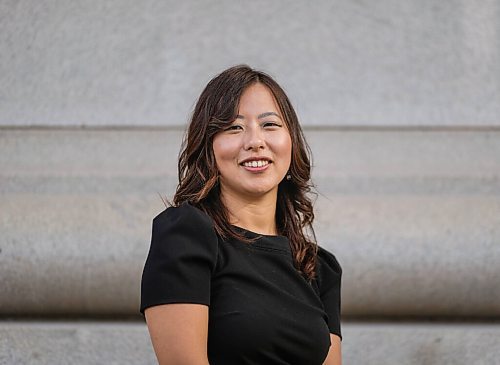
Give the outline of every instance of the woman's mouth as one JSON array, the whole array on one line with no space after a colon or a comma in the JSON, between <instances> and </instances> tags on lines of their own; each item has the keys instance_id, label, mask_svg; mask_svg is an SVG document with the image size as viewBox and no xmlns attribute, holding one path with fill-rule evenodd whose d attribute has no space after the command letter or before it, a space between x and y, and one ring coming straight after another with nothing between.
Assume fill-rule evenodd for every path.
<instances>
[{"instance_id":1,"label":"woman's mouth","mask_svg":"<svg viewBox=\"0 0 500 365\"><path fill-rule=\"evenodd\" d=\"M242 165L246 167L253 167L253 168L265 166L269 164L269 161L267 160L254 160L252 161L248 161L243 163Z\"/></svg>"},{"instance_id":2,"label":"woman's mouth","mask_svg":"<svg viewBox=\"0 0 500 365\"><path fill-rule=\"evenodd\" d=\"M263 171L268 168L272 161L262 159L264 160L254 160L242 162L243 163L239 164L247 170L253 172L258 172Z\"/></svg>"}]
</instances>

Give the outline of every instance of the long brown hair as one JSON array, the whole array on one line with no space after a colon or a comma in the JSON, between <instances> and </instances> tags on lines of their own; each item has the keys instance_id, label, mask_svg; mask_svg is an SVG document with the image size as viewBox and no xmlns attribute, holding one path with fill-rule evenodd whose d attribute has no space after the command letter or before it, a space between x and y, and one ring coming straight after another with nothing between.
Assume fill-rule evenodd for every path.
<instances>
[{"instance_id":1,"label":"long brown hair","mask_svg":"<svg viewBox=\"0 0 500 365\"><path fill-rule=\"evenodd\" d=\"M228 213L220 198L219 175L213 150L213 136L236 119L240 98L244 90L255 83L260 83L268 87L274 97L287 125L291 137L292 145L291 165L289 171L291 178L282 180L279 185L276 212L276 223L278 234L285 236L289 239L296 269L310 281L315 275L316 258L318 250L312 224L314 217L312 200L308 196L312 186L310 179L311 168L309 147L306 142L296 114L284 90L268 74L253 69L246 65L238 65L225 70L210 81L201 94L194 109L183 143L178 163L179 183L172 203L177 206L186 201L207 213L213 220L216 231L223 238L233 238L251 242L229 224Z\"/></svg>"}]
</instances>

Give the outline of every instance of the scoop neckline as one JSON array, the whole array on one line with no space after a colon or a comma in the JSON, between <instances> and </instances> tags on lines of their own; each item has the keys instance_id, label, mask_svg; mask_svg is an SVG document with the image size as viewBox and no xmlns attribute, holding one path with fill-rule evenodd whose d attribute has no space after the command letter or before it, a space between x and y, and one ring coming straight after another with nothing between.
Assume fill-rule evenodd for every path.
<instances>
[{"instance_id":1,"label":"scoop neckline","mask_svg":"<svg viewBox=\"0 0 500 365\"><path fill-rule=\"evenodd\" d=\"M242 231L247 232L252 235L265 237L272 238L277 238L281 237L283 238L287 238L286 236L280 235L270 235L258 233L247 229L233 224L230 224L230 225L238 230Z\"/></svg>"},{"instance_id":2,"label":"scoop neckline","mask_svg":"<svg viewBox=\"0 0 500 365\"><path fill-rule=\"evenodd\" d=\"M288 237L281 235L269 235L257 233L241 227L231 224L231 227L242 233L250 238L257 238L257 240L249 244L257 249L258 248L270 249L284 252L288 254L291 253L291 250Z\"/></svg>"},{"instance_id":3,"label":"scoop neckline","mask_svg":"<svg viewBox=\"0 0 500 365\"><path fill-rule=\"evenodd\" d=\"M240 232L244 235L250 238L255 238L257 239L253 242L249 244L256 248L266 249L270 250L279 251L289 254L292 252L289 241L288 237L281 235L270 235L260 234L238 226L231 224L230 225L232 228ZM195 209L200 210L204 214L211 219L207 214L188 202L189 201L184 201L181 205L185 204Z\"/></svg>"}]
</instances>

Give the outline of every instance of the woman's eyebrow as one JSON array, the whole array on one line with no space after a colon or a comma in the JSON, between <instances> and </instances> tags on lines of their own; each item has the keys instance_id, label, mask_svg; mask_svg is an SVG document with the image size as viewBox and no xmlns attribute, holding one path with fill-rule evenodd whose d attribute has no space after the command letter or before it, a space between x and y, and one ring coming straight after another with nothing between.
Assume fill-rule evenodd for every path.
<instances>
[{"instance_id":1,"label":"woman's eyebrow","mask_svg":"<svg viewBox=\"0 0 500 365\"><path fill-rule=\"evenodd\" d=\"M260 114L258 117L258 119L265 118L265 117L273 115L281 119L281 118L277 113L273 112L267 112Z\"/></svg>"},{"instance_id":2,"label":"woman's eyebrow","mask_svg":"<svg viewBox=\"0 0 500 365\"><path fill-rule=\"evenodd\" d=\"M281 119L281 118L277 113L273 112L265 112L257 116L258 119L265 118L265 117L273 115ZM244 116L240 115L238 115L237 114L236 119L245 119Z\"/></svg>"}]
</instances>

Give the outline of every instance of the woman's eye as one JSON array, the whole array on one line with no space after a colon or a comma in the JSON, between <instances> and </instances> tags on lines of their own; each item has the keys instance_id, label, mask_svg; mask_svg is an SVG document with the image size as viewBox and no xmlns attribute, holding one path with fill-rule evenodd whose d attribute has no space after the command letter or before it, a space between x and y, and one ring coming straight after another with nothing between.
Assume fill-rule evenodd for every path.
<instances>
[{"instance_id":1,"label":"woman's eye","mask_svg":"<svg viewBox=\"0 0 500 365\"><path fill-rule=\"evenodd\" d=\"M277 122L267 121L269 122L264 122L264 127L281 127L281 124Z\"/></svg>"},{"instance_id":2,"label":"woman's eye","mask_svg":"<svg viewBox=\"0 0 500 365\"><path fill-rule=\"evenodd\" d=\"M223 130L228 131L236 131L241 129L243 128L239 125L232 125Z\"/></svg>"}]
</instances>

